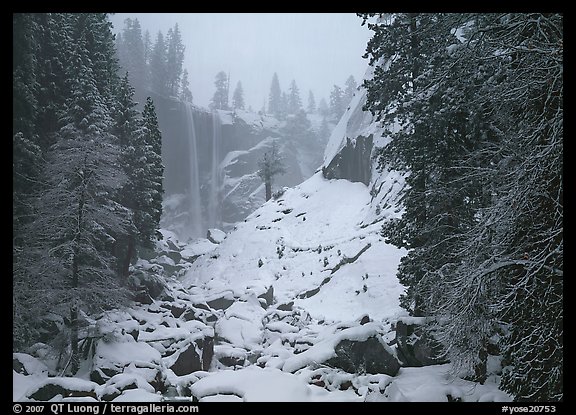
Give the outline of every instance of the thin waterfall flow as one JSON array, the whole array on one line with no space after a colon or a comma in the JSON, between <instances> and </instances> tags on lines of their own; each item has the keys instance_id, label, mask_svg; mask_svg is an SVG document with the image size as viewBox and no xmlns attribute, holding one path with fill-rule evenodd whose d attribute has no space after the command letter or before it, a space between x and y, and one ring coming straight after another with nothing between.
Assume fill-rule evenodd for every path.
<instances>
[{"instance_id":1,"label":"thin waterfall flow","mask_svg":"<svg viewBox=\"0 0 576 415\"><path fill-rule=\"evenodd\" d=\"M194 120L194 112L191 104L186 102L186 112L189 152L190 177L189 184L189 222L190 232L192 236L197 237L203 236L200 188L198 147L197 142L196 130Z\"/></svg>"},{"instance_id":2,"label":"thin waterfall flow","mask_svg":"<svg viewBox=\"0 0 576 415\"><path fill-rule=\"evenodd\" d=\"M218 111L216 109L212 114L212 156L210 182L210 187L208 217L208 223L210 228L221 228L222 226L220 210L221 211L220 201L221 173L220 165L222 136L221 122Z\"/></svg>"}]
</instances>

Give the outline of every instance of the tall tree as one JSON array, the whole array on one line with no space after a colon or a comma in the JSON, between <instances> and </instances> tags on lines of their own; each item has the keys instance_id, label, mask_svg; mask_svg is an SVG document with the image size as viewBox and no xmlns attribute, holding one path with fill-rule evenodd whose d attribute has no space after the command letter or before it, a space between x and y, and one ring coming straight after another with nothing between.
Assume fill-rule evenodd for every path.
<instances>
[{"instance_id":1,"label":"tall tree","mask_svg":"<svg viewBox=\"0 0 576 415\"><path fill-rule=\"evenodd\" d=\"M288 114L295 114L302 108L302 104L298 88L295 80L292 81L289 88L288 97Z\"/></svg>"},{"instance_id":2,"label":"tall tree","mask_svg":"<svg viewBox=\"0 0 576 415\"><path fill-rule=\"evenodd\" d=\"M245 104L244 103L243 89L240 81L238 81L237 85L234 92L232 100L232 104L234 109L244 109Z\"/></svg>"},{"instance_id":3,"label":"tall tree","mask_svg":"<svg viewBox=\"0 0 576 415\"><path fill-rule=\"evenodd\" d=\"M167 81L168 77L167 59L166 50L166 45L163 34L159 31L157 35L156 41L152 50L150 58L150 75L151 89L158 94L166 96L169 94L169 90Z\"/></svg>"},{"instance_id":4,"label":"tall tree","mask_svg":"<svg viewBox=\"0 0 576 415\"><path fill-rule=\"evenodd\" d=\"M140 23L137 18L133 19L128 18L124 20L124 26L121 38L122 40L119 46L119 64L124 72L128 72L130 81L136 90L143 91L146 86L146 60L141 28Z\"/></svg>"},{"instance_id":5,"label":"tall tree","mask_svg":"<svg viewBox=\"0 0 576 415\"><path fill-rule=\"evenodd\" d=\"M82 312L90 312L119 301L124 297L116 282L110 253L111 231L122 229L126 221L126 210L113 201L113 194L122 183L123 175L118 162L118 148L110 131L111 121L106 100L101 93L106 91L106 85L97 85L104 80L96 78L95 66L91 58L97 51L88 48L107 46L96 39L87 40L95 34L85 20L71 17L71 25L74 41L67 70L67 83L70 94L66 101L56 142L45 155L46 162L42 166L44 183L34 204L36 213L35 220L29 224L24 234L28 252L17 257L17 266L15 271L16 301L20 302L33 294L37 302L48 309L33 311L59 313L69 321L70 371L74 374L79 368L78 339L79 318ZM31 314L32 322L42 314ZM108 75L113 77L116 71L111 69ZM110 51L101 50L103 55L113 51L113 47Z\"/></svg>"},{"instance_id":6,"label":"tall tree","mask_svg":"<svg viewBox=\"0 0 576 415\"><path fill-rule=\"evenodd\" d=\"M262 158L258 162L259 169L257 173L258 175L263 181L265 185L265 197L267 202L272 196L272 186L274 179L274 177L280 174L284 174L286 171L283 160L280 154L276 141L274 141L270 150L265 152Z\"/></svg>"},{"instance_id":7,"label":"tall tree","mask_svg":"<svg viewBox=\"0 0 576 415\"><path fill-rule=\"evenodd\" d=\"M268 105L268 113L269 113L275 116L279 116L281 109L281 96L282 94L277 73L275 72L272 78L269 96Z\"/></svg>"},{"instance_id":8,"label":"tall tree","mask_svg":"<svg viewBox=\"0 0 576 415\"><path fill-rule=\"evenodd\" d=\"M172 96L178 96L184 58L185 47L182 43L180 31L177 22L172 29L171 27L167 33L166 39L167 47L166 66L167 72L167 83L168 93Z\"/></svg>"},{"instance_id":9,"label":"tall tree","mask_svg":"<svg viewBox=\"0 0 576 415\"><path fill-rule=\"evenodd\" d=\"M229 108L228 102L229 90L229 79L227 75L224 71L220 71L216 76L215 83L216 90L215 91L210 104L210 109L215 109L228 110Z\"/></svg>"},{"instance_id":10,"label":"tall tree","mask_svg":"<svg viewBox=\"0 0 576 415\"><path fill-rule=\"evenodd\" d=\"M345 106L349 105L353 97L357 90L357 83L355 79L351 74L347 79L345 83L345 86L343 100L345 104Z\"/></svg>"},{"instance_id":11,"label":"tall tree","mask_svg":"<svg viewBox=\"0 0 576 415\"><path fill-rule=\"evenodd\" d=\"M448 355L457 371L467 371L478 380L485 379L488 344L496 338L506 365L500 386L519 400L562 400L562 211L562 16L558 14L535 14L433 14L401 14L382 16L369 26L375 33L366 50L374 69L374 77L363 82L368 91L367 108L390 127L391 142L382 152L381 163L405 171L408 186L403 199L405 212L399 222L386 225L383 230L389 241L409 249L399 268L398 278L408 288L401 303L414 314L433 316L431 328L445 343Z\"/></svg>"},{"instance_id":12,"label":"tall tree","mask_svg":"<svg viewBox=\"0 0 576 415\"><path fill-rule=\"evenodd\" d=\"M333 120L336 122L340 119L343 114L345 110L344 98L342 89L338 85L334 85L332 90L330 94L330 114Z\"/></svg>"},{"instance_id":13,"label":"tall tree","mask_svg":"<svg viewBox=\"0 0 576 415\"><path fill-rule=\"evenodd\" d=\"M321 98L319 102L317 110L318 110L319 115L320 115L325 118L325 117L329 117L330 113L330 110L325 98Z\"/></svg>"},{"instance_id":14,"label":"tall tree","mask_svg":"<svg viewBox=\"0 0 576 415\"><path fill-rule=\"evenodd\" d=\"M191 103L193 101L193 97L191 92L189 88L188 72L187 69L184 69L182 75L182 83L180 97L182 101Z\"/></svg>"},{"instance_id":15,"label":"tall tree","mask_svg":"<svg viewBox=\"0 0 576 415\"><path fill-rule=\"evenodd\" d=\"M308 114L314 114L316 111L317 110L316 105L315 98L313 93L312 90L309 90L308 98L308 102L307 109Z\"/></svg>"},{"instance_id":16,"label":"tall tree","mask_svg":"<svg viewBox=\"0 0 576 415\"><path fill-rule=\"evenodd\" d=\"M140 142L137 146L143 150L141 159L146 161L142 165L141 177L135 179L133 183L134 190L138 191L138 206L135 211L135 224L139 232L139 240L142 245L149 247L156 238L160 220L162 214L163 182L164 168L161 155L162 143L162 138L153 101L148 96L143 110L137 133Z\"/></svg>"}]
</instances>

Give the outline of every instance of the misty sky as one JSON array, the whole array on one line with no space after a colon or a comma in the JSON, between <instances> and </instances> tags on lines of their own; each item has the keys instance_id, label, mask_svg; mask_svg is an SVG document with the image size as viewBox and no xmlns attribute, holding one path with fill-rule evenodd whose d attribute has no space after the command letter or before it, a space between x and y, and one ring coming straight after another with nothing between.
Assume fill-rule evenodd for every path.
<instances>
[{"instance_id":1,"label":"misty sky","mask_svg":"<svg viewBox=\"0 0 576 415\"><path fill-rule=\"evenodd\" d=\"M162 13L118 13L110 17L117 31L122 29L124 19L137 17L143 30L149 29L153 42L159 29L165 34L177 21L186 47L184 65L190 76L190 87L195 105L207 107L214 92L214 81L216 73L223 70L230 74L230 101L238 80L242 82L246 105L257 111L267 102L273 73L277 72L282 90L287 92L292 79L296 80L304 107L308 101L308 90L312 90L318 103L323 96L329 104L329 94L334 84L344 87L345 80L352 74L359 84L369 64L362 56L371 33L365 26L361 26L361 19L352 13Z\"/></svg>"}]
</instances>

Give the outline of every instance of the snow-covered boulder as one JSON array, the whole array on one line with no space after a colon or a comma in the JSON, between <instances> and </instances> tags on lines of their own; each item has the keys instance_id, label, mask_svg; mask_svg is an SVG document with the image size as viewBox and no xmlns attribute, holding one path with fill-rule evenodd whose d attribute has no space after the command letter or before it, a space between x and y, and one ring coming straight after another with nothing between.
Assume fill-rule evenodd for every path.
<instances>
[{"instance_id":1,"label":"snow-covered boulder","mask_svg":"<svg viewBox=\"0 0 576 415\"><path fill-rule=\"evenodd\" d=\"M88 397L97 398L96 390L99 386L96 383L78 378L56 377L48 378L31 388L26 394L31 399L38 401L47 401L53 399L59 395L61 398L72 397Z\"/></svg>"},{"instance_id":2,"label":"snow-covered boulder","mask_svg":"<svg viewBox=\"0 0 576 415\"><path fill-rule=\"evenodd\" d=\"M211 242L215 244L220 244L226 237L226 233L218 229L212 228L207 230L207 239Z\"/></svg>"},{"instance_id":3,"label":"snow-covered boulder","mask_svg":"<svg viewBox=\"0 0 576 415\"><path fill-rule=\"evenodd\" d=\"M421 318L405 317L398 320L396 327L396 334L397 354L403 365L403 366L414 367L446 363L447 361L443 354L443 348L440 342L424 329L425 319Z\"/></svg>"},{"instance_id":4,"label":"snow-covered boulder","mask_svg":"<svg viewBox=\"0 0 576 415\"><path fill-rule=\"evenodd\" d=\"M400 368L400 363L390 348L386 346L379 336L375 335L363 341L344 339L338 343L335 349L335 356L325 362L329 366L339 368L350 373L359 373L386 374L394 377L398 372Z\"/></svg>"}]
</instances>

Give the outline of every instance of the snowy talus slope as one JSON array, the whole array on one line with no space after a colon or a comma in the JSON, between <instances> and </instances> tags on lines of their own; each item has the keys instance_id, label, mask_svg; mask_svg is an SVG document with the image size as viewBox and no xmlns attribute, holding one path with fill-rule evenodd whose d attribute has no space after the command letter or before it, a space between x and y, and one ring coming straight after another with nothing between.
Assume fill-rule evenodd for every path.
<instances>
[{"instance_id":1,"label":"snowy talus slope","mask_svg":"<svg viewBox=\"0 0 576 415\"><path fill-rule=\"evenodd\" d=\"M396 268L403 251L383 242L378 223L361 228L360 224L369 210L370 196L366 186L344 180L326 180L318 173L302 184L286 191L278 200L271 200L238 225L210 255L199 258L191 267L182 281L183 285L201 298L227 292L238 298L243 298L249 293L262 294L271 284L274 288L274 295L278 303L293 301L317 318L333 321L356 320L366 313L378 320L396 317L403 313L398 304L398 298L403 289L395 277ZM320 287L319 293L307 298L301 298L305 293ZM365 249L354 263L337 265L355 256Z\"/></svg>"},{"instance_id":2,"label":"snowy talus slope","mask_svg":"<svg viewBox=\"0 0 576 415\"><path fill-rule=\"evenodd\" d=\"M212 241L200 240L184 246L169 232L164 231L164 240L158 243L158 257L147 260L141 259L136 268L165 275L167 282L163 295L124 310L111 311L97 318L94 325L99 333L92 358L85 360L75 378L60 378L42 345L30 354L13 354L25 369L13 370L13 400L30 401L38 400L65 401L77 400L152 401L180 399L207 401L446 401L450 398L465 401L508 401L510 397L497 389L498 375L491 376L483 385L449 376L450 364L420 367L401 367L394 376L362 367L347 371L332 361L340 344L375 339L380 354L396 361L396 350L394 326L398 319L406 319L406 311L400 308L398 299L403 290L396 277L398 264L405 251L385 243L380 234L382 220L402 214L398 201L403 184L402 175L392 171L377 171L374 160L366 160L372 167L370 186L341 179L326 180L320 171L304 182L263 205L227 234L212 232ZM328 165L351 139L372 135L375 146L386 145L387 139L368 113L360 111L366 97L362 92L357 94L332 134L325 156L324 167ZM63 396L63 390L74 390L73 396Z\"/></svg>"}]
</instances>

